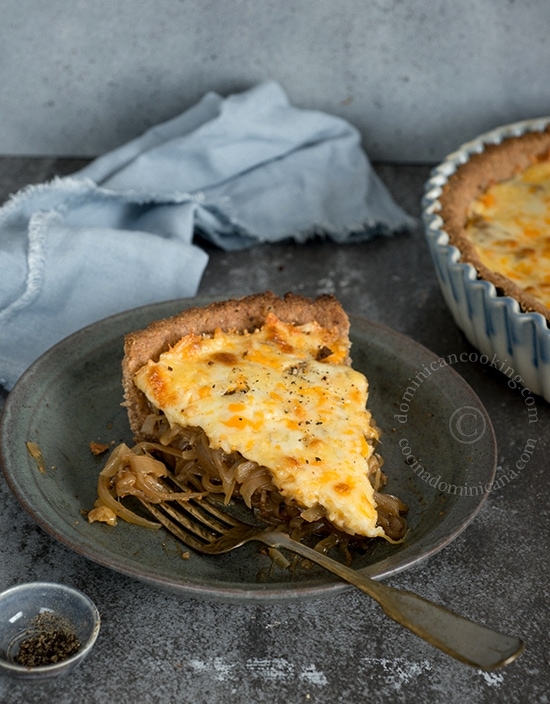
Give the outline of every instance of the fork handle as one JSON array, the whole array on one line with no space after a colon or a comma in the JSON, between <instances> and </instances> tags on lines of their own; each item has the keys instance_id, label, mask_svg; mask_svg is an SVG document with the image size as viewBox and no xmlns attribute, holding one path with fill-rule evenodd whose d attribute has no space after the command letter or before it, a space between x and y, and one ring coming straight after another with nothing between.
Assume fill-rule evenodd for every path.
<instances>
[{"instance_id":1,"label":"fork handle","mask_svg":"<svg viewBox=\"0 0 550 704\"><path fill-rule=\"evenodd\" d=\"M501 633L476 623L418 595L406 590L400 590L373 579L336 561L329 557L310 548L282 533L268 531L255 537L272 547L286 548L323 567L356 587L376 600L388 616L429 643L462 662L484 670L491 670L512 662L524 650L524 642L519 638Z\"/></svg>"}]
</instances>

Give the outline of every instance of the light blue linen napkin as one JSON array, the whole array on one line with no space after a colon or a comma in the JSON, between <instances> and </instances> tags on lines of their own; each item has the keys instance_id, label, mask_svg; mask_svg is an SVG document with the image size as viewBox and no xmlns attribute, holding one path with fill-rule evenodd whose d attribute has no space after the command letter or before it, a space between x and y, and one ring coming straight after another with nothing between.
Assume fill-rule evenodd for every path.
<instances>
[{"instance_id":1,"label":"light blue linen napkin","mask_svg":"<svg viewBox=\"0 0 550 704\"><path fill-rule=\"evenodd\" d=\"M97 159L76 174L20 190L0 210L0 383L10 389L24 370L45 350L75 330L116 312L158 301L195 295L209 257L192 241L197 232L220 248L231 250L292 238L301 242L318 233L339 242L357 241L407 228L414 223L393 201L361 149L359 132L344 120L324 113L293 107L279 84L269 81L247 91L224 98L210 92L190 110Z\"/></svg>"}]
</instances>

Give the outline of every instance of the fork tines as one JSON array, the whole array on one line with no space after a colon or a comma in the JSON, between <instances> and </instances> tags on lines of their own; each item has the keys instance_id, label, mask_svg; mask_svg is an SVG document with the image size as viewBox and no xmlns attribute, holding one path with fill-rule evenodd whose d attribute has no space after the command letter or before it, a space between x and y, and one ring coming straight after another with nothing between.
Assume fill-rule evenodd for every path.
<instances>
[{"instance_id":1,"label":"fork tines","mask_svg":"<svg viewBox=\"0 0 550 704\"><path fill-rule=\"evenodd\" d=\"M177 487L175 491L167 480L162 480L167 492L188 492L196 498L168 500L155 503L140 499L143 505L161 524L167 530L189 547L199 551L207 545L213 542L233 527L239 525L239 521L235 520L225 512L217 508L207 497L201 498L196 497L197 490L179 481L175 477L169 476Z\"/></svg>"}]
</instances>

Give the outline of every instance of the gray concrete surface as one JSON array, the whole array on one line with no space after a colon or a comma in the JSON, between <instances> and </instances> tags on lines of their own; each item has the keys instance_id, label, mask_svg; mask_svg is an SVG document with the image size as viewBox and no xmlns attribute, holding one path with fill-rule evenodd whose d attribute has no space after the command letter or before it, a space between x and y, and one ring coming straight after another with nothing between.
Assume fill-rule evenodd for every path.
<instances>
[{"instance_id":1,"label":"gray concrete surface","mask_svg":"<svg viewBox=\"0 0 550 704\"><path fill-rule=\"evenodd\" d=\"M521 478L491 493L474 523L444 550L420 566L392 578L390 584L418 592L472 618L525 638L528 647L520 659L505 669L485 673L453 661L387 619L373 602L351 588L333 599L265 605L210 603L163 592L85 560L42 532L0 481L0 588L31 580L58 580L84 590L95 600L103 616L100 637L90 657L69 677L48 683L20 684L0 676L0 701L4 704L71 704L75 702L153 704L256 702L270 704L422 702L428 704L548 703L550 687L550 644L548 613L550 570L548 559L549 474L548 467L550 410L548 404L537 400L537 428L528 427L523 403L500 375L473 363L455 367L479 395L492 418L499 446L498 464L510 469L527 434L536 433L537 449ZM202 294L246 293L270 288L279 294L289 290L310 295L335 293L349 311L383 323L415 339L443 356L471 349L451 319L441 298L421 230L412 234L348 247L318 241L303 245L274 245L231 254L213 250L200 290ZM64 160L0 159L0 195L2 199L19 186L79 167L81 162ZM419 215L419 200L429 167L377 164L377 169L399 203L414 215Z\"/></svg>"},{"instance_id":2,"label":"gray concrete surface","mask_svg":"<svg viewBox=\"0 0 550 704\"><path fill-rule=\"evenodd\" d=\"M325 110L348 119L362 131L367 150L372 159L405 162L435 162L478 133L517 120L549 114L550 108L546 71L550 57L548 35L550 4L545 0L443 0L439 2L390 0L367 2L360 0L150 0L47 0L3 0L0 28L0 154L96 156L142 133L145 128L181 113L211 89L224 94L241 90L267 79L279 80L296 106Z\"/></svg>"}]
</instances>

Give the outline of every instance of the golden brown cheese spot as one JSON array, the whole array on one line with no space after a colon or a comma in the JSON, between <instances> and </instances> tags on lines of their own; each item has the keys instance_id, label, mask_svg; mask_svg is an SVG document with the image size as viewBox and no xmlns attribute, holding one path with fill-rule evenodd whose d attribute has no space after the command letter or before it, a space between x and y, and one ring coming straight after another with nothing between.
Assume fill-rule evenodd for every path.
<instances>
[{"instance_id":1,"label":"golden brown cheese spot","mask_svg":"<svg viewBox=\"0 0 550 704\"><path fill-rule=\"evenodd\" d=\"M299 468L300 466L300 462L298 458L291 456L287 456L282 458L282 462L284 467L291 470L295 470Z\"/></svg>"},{"instance_id":2,"label":"golden brown cheese spot","mask_svg":"<svg viewBox=\"0 0 550 704\"><path fill-rule=\"evenodd\" d=\"M237 364L238 360L237 356L232 353L222 351L214 353L211 357L212 362L217 363L228 365L233 365Z\"/></svg>"},{"instance_id":3,"label":"golden brown cheese spot","mask_svg":"<svg viewBox=\"0 0 550 704\"><path fill-rule=\"evenodd\" d=\"M377 439L377 431L371 424L371 415L366 409L368 386L366 377L346 364L349 354L349 341L315 323L300 326L284 323L271 314L266 325L252 333L223 332L219 330L212 336L186 336L156 361L138 371L134 380L154 407L161 409L170 423L203 428L211 446L228 453L239 451L244 457L269 469L276 487L285 498L292 499L304 508L323 506L329 521L342 530L372 537L385 535L378 525L373 488L368 479L368 460L374 451L365 438Z\"/></svg>"},{"instance_id":4,"label":"golden brown cheese spot","mask_svg":"<svg viewBox=\"0 0 550 704\"><path fill-rule=\"evenodd\" d=\"M167 405L173 402L176 397L169 379L169 375L170 369L165 370L152 366L148 366L147 371L147 379L148 383L160 405Z\"/></svg>"},{"instance_id":5,"label":"golden brown cheese spot","mask_svg":"<svg viewBox=\"0 0 550 704\"><path fill-rule=\"evenodd\" d=\"M350 485L344 482L340 482L335 485L334 486L335 491L339 493L341 495L348 495L351 491Z\"/></svg>"},{"instance_id":6,"label":"golden brown cheese spot","mask_svg":"<svg viewBox=\"0 0 550 704\"><path fill-rule=\"evenodd\" d=\"M253 419L243 416L234 415L226 420L222 421L226 427L230 428L243 430L250 429L256 431L261 430L264 420L264 418L260 415Z\"/></svg>"},{"instance_id":7,"label":"golden brown cheese spot","mask_svg":"<svg viewBox=\"0 0 550 704\"><path fill-rule=\"evenodd\" d=\"M317 449L318 450L324 446L324 442L318 438L313 437L309 436L305 436L305 440L309 449L313 450Z\"/></svg>"},{"instance_id":8,"label":"golden brown cheese spot","mask_svg":"<svg viewBox=\"0 0 550 704\"><path fill-rule=\"evenodd\" d=\"M287 340L283 339L278 336L276 331L273 331L273 333L269 339L283 352L287 354L291 354L294 350L292 346Z\"/></svg>"}]
</instances>

